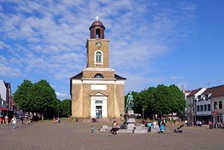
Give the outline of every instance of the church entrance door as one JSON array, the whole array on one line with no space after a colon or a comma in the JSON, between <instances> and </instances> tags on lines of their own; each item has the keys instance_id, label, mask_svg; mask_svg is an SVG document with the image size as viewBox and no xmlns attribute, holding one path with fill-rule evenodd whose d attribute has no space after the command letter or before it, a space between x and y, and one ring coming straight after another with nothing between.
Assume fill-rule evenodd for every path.
<instances>
[{"instance_id":1,"label":"church entrance door","mask_svg":"<svg viewBox=\"0 0 224 150\"><path fill-rule=\"evenodd\" d=\"M98 118L102 118L102 106L96 106L96 117Z\"/></svg>"}]
</instances>

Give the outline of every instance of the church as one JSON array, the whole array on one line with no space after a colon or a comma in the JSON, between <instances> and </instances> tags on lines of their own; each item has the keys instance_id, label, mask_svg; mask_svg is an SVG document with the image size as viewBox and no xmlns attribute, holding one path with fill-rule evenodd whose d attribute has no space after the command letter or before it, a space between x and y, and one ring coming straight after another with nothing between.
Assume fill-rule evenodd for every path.
<instances>
[{"instance_id":1,"label":"church","mask_svg":"<svg viewBox=\"0 0 224 150\"><path fill-rule=\"evenodd\" d=\"M96 17L96 19L89 28L90 32L90 38L86 40L86 45L87 63L85 68L78 74L70 78L70 91L72 103L71 113L72 111L72 117L79 118L91 118L95 117L102 118L118 118L122 114L124 114L124 96L125 80L127 79L116 74L114 69L110 68L109 63L109 39L105 39L104 36L105 27L101 21L99 21L99 17Z\"/></svg>"}]
</instances>

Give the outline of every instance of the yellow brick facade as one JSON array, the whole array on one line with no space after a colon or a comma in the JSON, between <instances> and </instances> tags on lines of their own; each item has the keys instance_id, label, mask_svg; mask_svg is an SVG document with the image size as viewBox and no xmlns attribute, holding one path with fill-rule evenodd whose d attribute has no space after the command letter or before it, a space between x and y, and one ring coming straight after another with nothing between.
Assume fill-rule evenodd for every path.
<instances>
[{"instance_id":1,"label":"yellow brick facade","mask_svg":"<svg viewBox=\"0 0 224 150\"><path fill-rule=\"evenodd\" d=\"M121 114L124 114L124 95L125 81L126 79L115 74L115 71L109 67L109 40L104 38L104 31L105 27L103 25L100 21L95 21L90 28L90 36L91 38L87 40L86 46L87 50L87 68L84 68L81 73L78 74L71 78L70 79L70 86L72 102L72 117L83 118L99 117L108 118L119 118ZM97 61L96 54L98 51L100 54L100 59ZM98 74L102 75L102 78L98 78L94 77ZM95 35L91 34L99 34L100 38L95 38ZM96 45L100 42L100 46Z\"/></svg>"}]
</instances>

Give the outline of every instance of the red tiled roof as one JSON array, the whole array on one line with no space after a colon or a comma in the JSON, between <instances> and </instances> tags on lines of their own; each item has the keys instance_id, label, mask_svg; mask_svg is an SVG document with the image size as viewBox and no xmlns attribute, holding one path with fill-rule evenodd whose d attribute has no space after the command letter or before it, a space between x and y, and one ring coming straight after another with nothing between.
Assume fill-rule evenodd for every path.
<instances>
[{"instance_id":1,"label":"red tiled roof","mask_svg":"<svg viewBox=\"0 0 224 150\"><path fill-rule=\"evenodd\" d=\"M224 85L221 85L219 86L208 88L201 94L205 94L203 95L211 93L213 98L214 97L224 96Z\"/></svg>"},{"instance_id":2,"label":"red tiled roof","mask_svg":"<svg viewBox=\"0 0 224 150\"><path fill-rule=\"evenodd\" d=\"M191 97L195 95L196 93L202 89L203 88L199 88L191 91L191 93L186 97Z\"/></svg>"}]
</instances>

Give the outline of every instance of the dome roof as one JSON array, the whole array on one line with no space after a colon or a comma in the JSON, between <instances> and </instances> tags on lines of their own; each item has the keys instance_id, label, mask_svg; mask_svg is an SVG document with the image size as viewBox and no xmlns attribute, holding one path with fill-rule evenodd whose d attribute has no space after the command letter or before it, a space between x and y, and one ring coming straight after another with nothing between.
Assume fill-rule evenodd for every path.
<instances>
[{"instance_id":1,"label":"dome roof","mask_svg":"<svg viewBox=\"0 0 224 150\"><path fill-rule=\"evenodd\" d=\"M103 26L103 23L101 21L97 20L98 21L94 21L92 24L92 26L99 26L97 25L102 26Z\"/></svg>"},{"instance_id":2,"label":"dome roof","mask_svg":"<svg viewBox=\"0 0 224 150\"><path fill-rule=\"evenodd\" d=\"M102 22L98 20L94 21L89 29L91 29L93 27L103 27L105 30L105 28Z\"/></svg>"}]
</instances>

